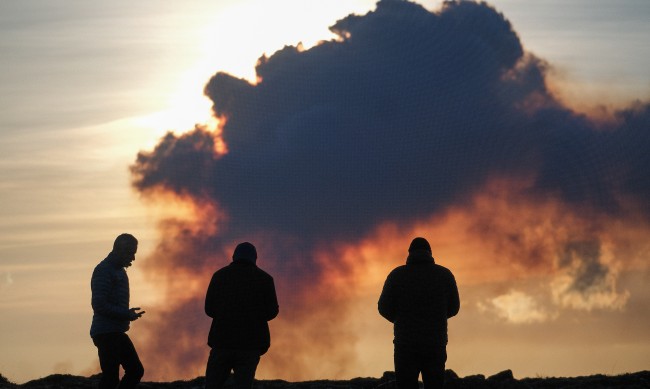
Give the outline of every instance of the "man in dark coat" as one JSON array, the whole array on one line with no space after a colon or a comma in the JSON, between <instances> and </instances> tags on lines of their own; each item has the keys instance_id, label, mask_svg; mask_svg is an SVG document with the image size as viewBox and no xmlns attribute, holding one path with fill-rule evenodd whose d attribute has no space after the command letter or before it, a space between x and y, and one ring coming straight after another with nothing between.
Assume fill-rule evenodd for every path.
<instances>
[{"instance_id":1,"label":"man in dark coat","mask_svg":"<svg viewBox=\"0 0 650 389\"><path fill-rule=\"evenodd\" d=\"M411 242L406 264L396 268L387 276L378 304L379 313L394 325L394 362L398 389L418 389L418 377L421 373L425 389L443 388L446 356L447 334L447 319L456 315L460 307L459 294L454 276L448 269L435 263L430 246L426 239L418 237Z\"/></svg>"},{"instance_id":2,"label":"man in dark coat","mask_svg":"<svg viewBox=\"0 0 650 389\"><path fill-rule=\"evenodd\" d=\"M130 322L138 319L145 313L138 308L130 308L130 297L129 280L125 268L130 266L135 259L138 243L137 239L132 234L121 234L115 239L112 250L105 259L96 266L92 274L91 283L93 316L90 333L94 343L98 349L98 353L102 374L99 384L99 389L108 388L113 389L117 387L122 388L136 388L144 373L144 369L133 344L126 332L130 326ZM119 374L120 364L124 370L124 376L120 383Z\"/></svg>"},{"instance_id":3,"label":"man in dark coat","mask_svg":"<svg viewBox=\"0 0 650 389\"><path fill-rule=\"evenodd\" d=\"M233 262L214 273L208 288L205 303L205 313L213 319L207 343L211 348L206 370L206 389L213 389L222 387L232 371L234 372L234 384L239 389L251 389L255 372L261 356L267 352L270 346L270 334L268 322L278 316L279 308L273 278L268 274L256 266L257 253L255 248L251 243L245 242L237 246L233 255Z\"/></svg>"}]
</instances>

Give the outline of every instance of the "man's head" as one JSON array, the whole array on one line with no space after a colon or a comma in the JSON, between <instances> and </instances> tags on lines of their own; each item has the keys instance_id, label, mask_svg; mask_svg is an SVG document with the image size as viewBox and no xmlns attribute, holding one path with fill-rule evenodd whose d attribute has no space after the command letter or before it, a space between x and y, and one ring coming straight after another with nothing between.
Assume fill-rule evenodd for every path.
<instances>
[{"instance_id":1,"label":"man's head","mask_svg":"<svg viewBox=\"0 0 650 389\"><path fill-rule=\"evenodd\" d=\"M135 255L137 251L138 243L137 239L131 234L123 233L116 238L114 242L112 251L118 260L120 265L124 267L129 267L135 259Z\"/></svg>"},{"instance_id":2,"label":"man's head","mask_svg":"<svg viewBox=\"0 0 650 389\"><path fill-rule=\"evenodd\" d=\"M416 237L411 243L408 250L410 254L426 254L431 255L432 253L430 245L426 239L421 237Z\"/></svg>"},{"instance_id":3,"label":"man's head","mask_svg":"<svg viewBox=\"0 0 650 389\"><path fill-rule=\"evenodd\" d=\"M233 261L237 261L241 260L248 261L254 263L256 262L257 256L256 248L252 244L248 242L245 242L238 244L234 251L233 256Z\"/></svg>"}]
</instances>

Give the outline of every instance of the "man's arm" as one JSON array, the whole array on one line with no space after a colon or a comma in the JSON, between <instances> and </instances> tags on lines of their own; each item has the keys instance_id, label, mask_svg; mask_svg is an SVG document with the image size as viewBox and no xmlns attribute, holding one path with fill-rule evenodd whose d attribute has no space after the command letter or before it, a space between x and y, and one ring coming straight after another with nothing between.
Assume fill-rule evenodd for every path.
<instances>
[{"instance_id":1,"label":"man's arm","mask_svg":"<svg viewBox=\"0 0 650 389\"><path fill-rule=\"evenodd\" d=\"M126 319L130 319L130 312L128 307L122 307L111 302L109 297L111 294L113 286L111 280L110 275L105 268L97 267L93 272L91 280L91 294L92 292L91 304L94 312L103 316L109 317L122 320Z\"/></svg>"},{"instance_id":2,"label":"man's arm","mask_svg":"<svg viewBox=\"0 0 650 389\"><path fill-rule=\"evenodd\" d=\"M392 323L394 323L395 317L395 308L393 282L390 274L386 280L383 287L378 303L378 310L380 315Z\"/></svg>"},{"instance_id":3,"label":"man's arm","mask_svg":"<svg viewBox=\"0 0 650 389\"><path fill-rule=\"evenodd\" d=\"M447 317L450 318L458 314L460 307L460 303L459 294L456 281L452 273L449 271L448 288L448 292L447 313Z\"/></svg>"},{"instance_id":4,"label":"man's arm","mask_svg":"<svg viewBox=\"0 0 650 389\"><path fill-rule=\"evenodd\" d=\"M218 288L218 284L216 280L216 272L212 277L206 294L205 303L204 309L206 314L210 317L214 318L217 314L217 307L218 299L217 294Z\"/></svg>"},{"instance_id":5,"label":"man's arm","mask_svg":"<svg viewBox=\"0 0 650 389\"><path fill-rule=\"evenodd\" d=\"M270 278L267 289L268 289L265 294L266 298L266 302L264 308L264 320L269 321L274 319L279 313L279 305L277 300L277 296L274 284L273 278Z\"/></svg>"}]
</instances>

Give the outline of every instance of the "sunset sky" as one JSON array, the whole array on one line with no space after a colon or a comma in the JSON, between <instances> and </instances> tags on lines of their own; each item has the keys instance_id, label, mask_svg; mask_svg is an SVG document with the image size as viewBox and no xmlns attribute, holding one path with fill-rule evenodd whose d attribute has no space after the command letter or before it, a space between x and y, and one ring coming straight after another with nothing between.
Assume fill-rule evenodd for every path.
<instances>
[{"instance_id":1,"label":"sunset sky","mask_svg":"<svg viewBox=\"0 0 650 389\"><path fill-rule=\"evenodd\" d=\"M274 276L280 299L280 316L271 323L272 348L260 363L257 378L295 380L371 377L392 369L392 327L377 314L376 303L387 273L405 260L410 239L422 235L430 241L436 261L455 273L461 296L461 313L449 321L448 367L462 376L513 370L515 377L617 374L650 369L650 128L650 3L645 0L496 1L443 5L443 1L286 0L90 2L82 1L0 1L0 374L19 383L54 373L89 375L100 371L90 335L90 276L95 265L107 255L117 234L128 231L140 240L137 259L129 272L132 304L148 312L129 330L146 369L144 380L176 380L204 375L209 324L201 306L212 272L227 263L237 242L250 241L258 247L258 265Z\"/></svg>"}]
</instances>

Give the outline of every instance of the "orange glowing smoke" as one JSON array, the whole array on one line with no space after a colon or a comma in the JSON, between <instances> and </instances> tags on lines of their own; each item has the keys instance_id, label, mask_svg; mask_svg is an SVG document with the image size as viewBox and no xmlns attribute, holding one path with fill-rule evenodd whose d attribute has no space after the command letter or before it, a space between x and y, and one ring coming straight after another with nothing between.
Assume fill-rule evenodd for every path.
<instances>
[{"instance_id":1,"label":"orange glowing smoke","mask_svg":"<svg viewBox=\"0 0 650 389\"><path fill-rule=\"evenodd\" d=\"M462 304L477 304L483 313L518 323L553 319L561 309L621 309L629 295L617 289L616 281L618 272L640 266L649 248L643 239L650 229L640 220L626 223L614 216L581 213L554 198L532 198L527 194L528 182L496 179L488 183L469 203L453 207L422 222L405 228L389 223L377 227L372 234L357 242L334 242L309 254L320 272L308 280L295 279L295 275L272 271L279 268L262 248L273 246L270 237L258 237L259 265L269 270L275 278L280 300L280 316L271 323L272 348L259 365L258 377L294 380L347 378L366 375L377 375L391 368L391 327L376 313L376 302L388 271L406 261L408 243L415 236L424 236L430 241L436 261L454 271L460 288ZM220 227L227 223L227 217L208 204L189 203L192 217L185 220L169 219L161 223L162 238L158 249L146 264L154 288L165 295L164 303L150 315L143 355L149 379L165 380L194 377L203 373L208 351L206 344L209 321L203 312L204 293L213 271L229 262L232 248L217 252L197 252L194 242L218 235ZM571 289L571 285L580 274L580 257L572 263L561 263L568 243L595 241L601 255L590 264L608 270L591 289ZM474 300L463 294L464 288L483 284L501 285L480 301ZM539 285L550 297L545 301L512 286L526 284L526 280ZM178 266L180 256L208 255L199 267Z\"/></svg>"}]
</instances>

